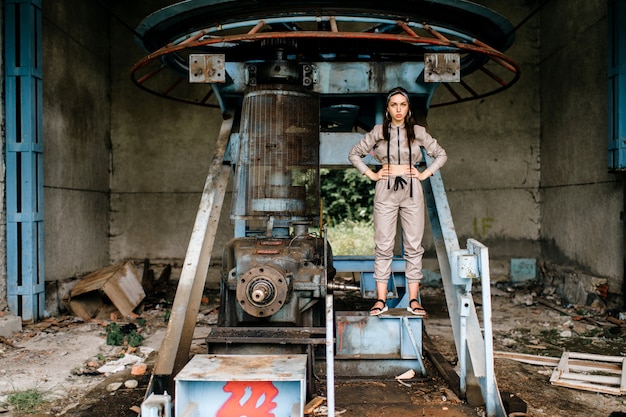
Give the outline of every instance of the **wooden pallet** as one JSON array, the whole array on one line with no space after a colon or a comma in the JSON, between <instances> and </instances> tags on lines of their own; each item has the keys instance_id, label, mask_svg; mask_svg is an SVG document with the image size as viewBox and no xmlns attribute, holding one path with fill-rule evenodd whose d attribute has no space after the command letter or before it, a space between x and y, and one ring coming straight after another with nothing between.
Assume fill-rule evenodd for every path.
<instances>
[{"instance_id":1,"label":"wooden pallet","mask_svg":"<svg viewBox=\"0 0 626 417\"><path fill-rule=\"evenodd\" d=\"M626 393L626 357L610 356L570 352L564 352L557 366L553 371L550 380L551 383L555 385L584 390L609 394L620 395Z\"/></svg>"}]
</instances>

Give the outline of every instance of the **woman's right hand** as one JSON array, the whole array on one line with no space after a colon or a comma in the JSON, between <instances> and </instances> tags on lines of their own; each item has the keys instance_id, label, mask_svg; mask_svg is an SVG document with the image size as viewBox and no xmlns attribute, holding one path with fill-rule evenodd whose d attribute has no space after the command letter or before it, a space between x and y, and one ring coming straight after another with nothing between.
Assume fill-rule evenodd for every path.
<instances>
[{"instance_id":1,"label":"woman's right hand","mask_svg":"<svg viewBox=\"0 0 626 417\"><path fill-rule=\"evenodd\" d=\"M375 172L371 170L365 171L365 175L373 181L377 181L379 180L388 178L390 175L390 170L388 167L384 167L379 170L379 171Z\"/></svg>"}]
</instances>

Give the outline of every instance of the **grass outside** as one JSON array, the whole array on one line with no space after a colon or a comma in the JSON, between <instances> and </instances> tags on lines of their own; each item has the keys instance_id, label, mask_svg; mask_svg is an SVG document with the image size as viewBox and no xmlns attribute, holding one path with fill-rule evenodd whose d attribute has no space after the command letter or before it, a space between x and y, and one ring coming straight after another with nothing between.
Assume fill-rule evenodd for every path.
<instances>
[{"instance_id":1,"label":"grass outside","mask_svg":"<svg viewBox=\"0 0 626 417\"><path fill-rule=\"evenodd\" d=\"M36 388L32 388L22 391L16 391L8 395L6 400L5 405L14 409L19 415L32 413L38 410L40 406L46 402L43 392Z\"/></svg>"},{"instance_id":2,"label":"grass outside","mask_svg":"<svg viewBox=\"0 0 626 417\"><path fill-rule=\"evenodd\" d=\"M372 221L363 221L359 222L353 221L346 221L327 228L328 240L333 250L333 256L369 256L373 255L374 245L374 231Z\"/></svg>"}]
</instances>

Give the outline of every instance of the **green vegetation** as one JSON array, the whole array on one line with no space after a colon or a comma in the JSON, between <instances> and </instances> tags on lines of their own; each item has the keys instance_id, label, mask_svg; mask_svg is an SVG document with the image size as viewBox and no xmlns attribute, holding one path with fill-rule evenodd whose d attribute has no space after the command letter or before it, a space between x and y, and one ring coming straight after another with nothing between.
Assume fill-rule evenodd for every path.
<instances>
[{"instance_id":1,"label":"green vegetation","mask_svg":"<svg viewBox=\"0 0 626 417\"><path fill-rule=\"evenodd\" d=\"M322 169L320 173L321 177L321 195L323 202L323 217L327 227L328 239L333 250L333 255L340 256L352 255L357 256L369 256L373 255L374 244L373 240L374 234L372 219L373 211L374 187L370 180L353 168L339 170Z\"/></svg>"},{"instance_id":2,"label":"green vegetation","mask_svg":"<svg viewBox=\"0 0 626 417\"><path fill-rule=\"evenodd\" d=\"M117 323L113 322L108 324L106 328L107 336L106 341L107 345L116 346L120 346L126 344L130 346L135 347L139 346L143 342L144 338L141 334L137 333L136 328L133 328L126 326L122 329Z\"/></svg>"},{"instance_id":3,"label":"green vegetation","mask_svg":"<svg viewBox=\"0 0 626 417\"><path fill-rule=\"evenodd\" d=\"M361 256L372 256L374 247L374 233L372 221L364 221L358 222L349 220L335 225L328 228L328 239L333 251L333 256L344 256L348 255Z\"/></svg>"},{"instance_id":4,"label":"green vegetation","mask_svg":"<svg viewBox=\"0 0 626 417\"><path fill-rule=\"evenodd\" d=\"M359 222L364 221L371 221L373 210L373 201L375 189L371 181L366 177L353 168L340 170L320 169L321 180L320 191L323 202L323 214L325 223L331 226L344 222L349 221Z\"/></svg>"},{"instance_id":5,"label":"green vegetation","mask_svg":"<svg viewBox=\"0 0 626 417\"><path fill-rule=\"evenodd\" d=\"M124 335L121 330L118 324L114 322L108 324L106 328L107 337L106 340L106 344L112 346L117 346L122 345L124 339Z\"/></svg>"},{"instance_id":6,"label":"green vegetation","mask_svg":"<svg viewBox=\"0 0 626 417\"><path fill-rule=\"evenodd\" d=\"M127 339L128 343L131 347L135 347L140 346L144 339L145 338L134 330L127 335Z\"/></svg>"},{"instance_id":7,"label":"green vegetation","mask_svg":"<svg viewBox=\"0 0 626 417\"><path fill-rule=\"evenodd\" d=\"M40 406L46 402L43 394L38 388L33 388L22 391L17 391L10 394L8 396L5 404L14 408L19 415L23 413L28 414L35 412Z\"/></svg>"},{"instance_id":8,"label":"green vegetation","mask_svg":"<svg viewBox=\"0 0 626 417\"><path fill-rule=\"evenodd\" d=\"M551 329L547 330L541 330L541 332L540 333L543 339L542 340L548 343L555 345L559 345L561 338L558 330L556 329Z\"/></svg>"}]
</instances>

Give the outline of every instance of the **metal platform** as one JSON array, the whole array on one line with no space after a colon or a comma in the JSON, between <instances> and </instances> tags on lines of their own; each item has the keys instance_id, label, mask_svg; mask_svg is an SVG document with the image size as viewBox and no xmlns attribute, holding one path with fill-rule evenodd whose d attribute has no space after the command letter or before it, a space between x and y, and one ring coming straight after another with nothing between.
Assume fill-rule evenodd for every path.
<instances>
[{"instance_id":1,"label":"metal platform","mask_svg":"<svg viewBox=\"0 0 626 417\"><path fill-rule=\"evenodd\" d=\"M409 369L413 369L418 374L427 375L422 358L422 317L413 315L400 308L392 308L387 312L375 317L369 316L368 312L339 311L335 313L336 334L335 353L335 375L340 376L369 376L376 375L381 376L399 374Z\"/></svg>"}]
</instances>

